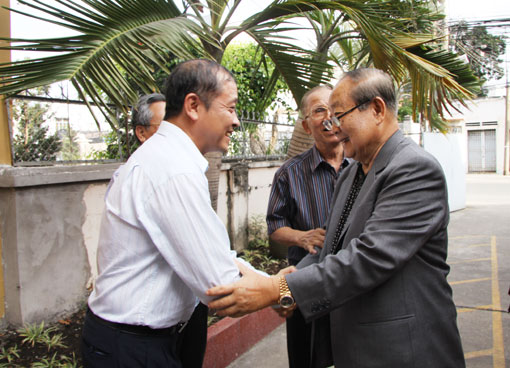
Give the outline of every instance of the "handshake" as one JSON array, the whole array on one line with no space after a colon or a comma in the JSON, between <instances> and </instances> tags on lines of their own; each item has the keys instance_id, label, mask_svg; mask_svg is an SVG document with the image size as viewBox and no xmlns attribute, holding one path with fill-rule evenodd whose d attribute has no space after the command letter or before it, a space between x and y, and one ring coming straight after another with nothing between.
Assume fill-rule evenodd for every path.
<instances>
[{"instance_id":1,"label":"handshake","mask_svg":"<svg viewBox=\"0 0 510 368\"><path fill-rule=\"evenodd\" d=\"M286 318L291 315L296 306L295 304L291 307L281 307L279 303L280 299L280 279L297 270L293 265L282 269L277 275L269 277L261 275L242 264L236 261L238 267L242 276L240 280L234 283L226 285L222 285L211 288L205 293L209 296L218 297L214 301L210 302L208 306L217 316L223 316L240 317L264 308L271 305L280 316Z\"/></svg>"}]
</instances>

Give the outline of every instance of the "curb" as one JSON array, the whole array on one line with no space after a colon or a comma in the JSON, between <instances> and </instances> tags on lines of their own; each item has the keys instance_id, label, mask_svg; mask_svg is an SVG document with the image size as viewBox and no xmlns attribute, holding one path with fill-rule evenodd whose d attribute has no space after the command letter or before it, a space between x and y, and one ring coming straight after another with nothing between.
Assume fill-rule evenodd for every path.
<instances>
[{"instance_id":1,"label":"curb","mask_svg":"<svg viewBox=\"0 0 510 368\"><path fill-rule=\"evenodd\" d=\"M208 328L208 334L206 352L205 354L203 368L224 368L272 331L286 320L281 318L270 306L257 312L238 318L234 318L226 317Z\"/></svg>"}]
</instances>

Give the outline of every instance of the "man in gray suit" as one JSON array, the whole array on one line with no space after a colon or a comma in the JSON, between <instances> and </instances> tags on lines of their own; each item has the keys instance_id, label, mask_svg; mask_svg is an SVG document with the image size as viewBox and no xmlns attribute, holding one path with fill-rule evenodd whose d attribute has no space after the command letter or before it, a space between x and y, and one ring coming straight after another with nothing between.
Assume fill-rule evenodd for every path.
<instances>
[{"instance_id":1,"label":"man in gray suit","mask_svg":"<svg viewBox=\"0 0 510 368\"><path fill-rule=\"evenodd\" d=\"M209 289L209 295L227 295L209 304L218 314L239 316L276 303L289 311L297 305L307 321L315 321L313 366L318 367L333 365L344 368L377 367L461 367L465 365L451 289L446 280L449 269L447 263L447 227L449 219L446 182L441 167L435 159L412 141L404 137L398 128L395 88L389 75L376 69L360 69L345 74L338 83L329 100L334 122L341 129L345 155L359 162L348 167L339 179L328 221L324 247L319 255L309 255L303 259L294 273L265 280L243 268L243 278L236 283Z\"/></svg>"}]
</instances>

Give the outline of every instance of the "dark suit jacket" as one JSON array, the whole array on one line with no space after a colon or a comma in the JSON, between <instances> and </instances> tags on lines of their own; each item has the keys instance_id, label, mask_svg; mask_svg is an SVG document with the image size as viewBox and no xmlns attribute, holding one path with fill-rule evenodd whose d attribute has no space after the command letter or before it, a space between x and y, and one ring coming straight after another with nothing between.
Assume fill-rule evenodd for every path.
<instances>
[{"instance_id":1,"label":"dark suit jacket","mask_svg":"<svg viewBox=\"0 0 510 368\"><path fill-rule=\"evenodd\" d=\"M300 271L287 276L289 286L305 319L317 321L317 331L330 331L330 336L317 336L322 344L331 344L330 358L327 352L315 357L316 366L322 366L332 359L335 366L343 368L383 367L427 367L436 368L465 366L461 343L456 321L456 310L452 300L452 291L446 279L450 267L446 264L447 250L447 227L449 219L446 182L440 165L431 155L397 131L383 146L366 178L343 231L341 250L335 255L330 255L334 233L357 169L357 164L350 165L339 179L332 202L324 248L319 256L306 256L299 265ZM327 320L330 326L319 326Z\"/></svg>"}]
</instances>

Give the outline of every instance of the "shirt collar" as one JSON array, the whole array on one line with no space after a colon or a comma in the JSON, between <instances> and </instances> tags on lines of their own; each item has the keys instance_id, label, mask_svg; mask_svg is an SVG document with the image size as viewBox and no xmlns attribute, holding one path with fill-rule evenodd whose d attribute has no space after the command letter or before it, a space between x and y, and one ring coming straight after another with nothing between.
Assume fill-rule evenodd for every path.
<instances>
[{"instance_id":1,"label":"shirt collar","mask_svg":"<svg viewBox=\"0 0 510 368\"><path fill-rule=\"evenodd\" d=\"M310 162L310 170L315 171L319 166L322 162L326 162L318 150L315 144L314 144L311 150Z\"/></svg>"},{"instance_id":2,"label":"shirt collar","mask_svg":"<svg viewBox=\"0 0 510 368\"><path fill-rule=\"evenodd\" d=\"M166 121L162 121L160 126L156 134L160 134L165 137L165 139L172 140L170 141L176 140L180 142L185 146L186 150L186 154L190 155L194 162L197 162L201 170L205 173L208 168L208 162L206 158L205 158L189 136L178 126L170 122ZM174 144L171 141L170 144Z\"/></svg>"},{"instance_id":3,"label":"shirt collar","mask_svg":"<svg viewBox=\"0 0 510 368\"><path fill-rule=\"evenodd\" d=\"M322 156L317 148L315 144L314 144L311 150L311 154L309 164L310 162L310 170L315 171L319 166L323 162L328 165L331 166ZM345 167L349 165L351 161L349 159L345 158L344 158L340 167L338 171L339 174Z\"/></svg>"}]
</instances>

